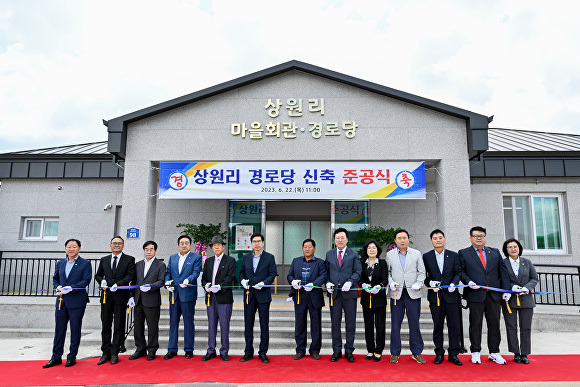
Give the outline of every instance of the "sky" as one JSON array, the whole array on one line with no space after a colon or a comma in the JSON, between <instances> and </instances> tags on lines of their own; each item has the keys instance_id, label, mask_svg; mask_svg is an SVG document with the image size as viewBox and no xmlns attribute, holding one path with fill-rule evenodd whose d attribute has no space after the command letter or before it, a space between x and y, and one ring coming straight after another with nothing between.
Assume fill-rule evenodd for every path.
<instances>
[{"instance_id":1,"label":"sky","mask_svg":"<svg viewBox=\"0 0 580 387\"><path fill-rule=\"evenodd\" d=\"M489 116L495 116L490 127L580 134L580 28L574 26L580 18L580 3L575 1L433 0L296 0L292 1L130 0L50 0L0 0L0 153L105 140L108 134L101 120L110 119L294 59Z\"/></svg>"}]
</instances>

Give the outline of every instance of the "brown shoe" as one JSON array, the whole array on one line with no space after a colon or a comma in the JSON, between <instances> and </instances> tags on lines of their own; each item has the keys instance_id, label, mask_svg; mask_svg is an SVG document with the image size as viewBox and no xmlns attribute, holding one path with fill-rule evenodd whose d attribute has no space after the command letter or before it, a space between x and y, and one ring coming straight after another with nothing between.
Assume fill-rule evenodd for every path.
<instances>
[{"instance_id":1,"label":"brown shoe","mask_svg":"<svg viewBox=\"0 0 580 387\"><path fill-rule=\"evenodd\" d=\"M310 356L315 360L320 360L321 357L320 357L319 353L314 353Z\"/></svg>"},{"instance_id":2,"label":"brown shoe","mask_svg":"<svg viewBox=\"0 0 580 387\"><path fill-rule=\"evenodd\" d=\"M391 355L390 359L390 363L398 363L399 357L400 356L395 355Z\"/></svg>"},{"instance_id":3,"label":"brown shoe","mask_svg":"<svg viewBox=\"0 0 580 387\"><path fill-rule=\"evenodd\" d=\"M305 355L304 353L298 352L297 352L294 357L294 360L298 360L304 357Z\"/></svg>"},{"instance_id":4,"label":"brown shoe","mask_svg":"<svg viewBox=\"0 0 580 387\"><path fill-rule=\"evenodd\" d=\"M427 363L426 361L421 354L417 354L419 355L413 355L412 358L416 361L421 364L425 364Z\"/></svg>"}]
</instances>

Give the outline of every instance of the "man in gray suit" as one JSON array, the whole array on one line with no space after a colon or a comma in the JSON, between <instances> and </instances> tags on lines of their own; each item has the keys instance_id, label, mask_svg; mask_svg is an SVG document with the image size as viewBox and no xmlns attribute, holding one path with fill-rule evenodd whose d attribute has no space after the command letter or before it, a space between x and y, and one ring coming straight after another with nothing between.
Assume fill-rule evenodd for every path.
<instances>
[{"instance_id":1,"label":"man in gray suit","mask_svg":"<svg viewBox=\"0 0 580 387\"><path fill-rule=\"evenodd\" d=\"M132 289L129 301L127 306L134 307L134 337L136 348L135 353L129 357L129 360L134 360L147 355L147 360L154 360L159 346L158 339L161 302L160 286L164 284L164 278L166 269L166 265L155 257L157 248L156 242L152 241L146 241L143 246L145 259L136 263L134 285L139 285L139 288ZM145 321L147 323L148 335L148 339L146 343L145 339Z\"/></svg>"},{"instance_id":2,"label":"man in gray suit","mask_svg":"<svg viewBox=\"0 0 580 387\"><path fill-rule=\"evenodd\" d=\"M345 355L346 359L350 362L354 362L354 342L356 327L356 314L358 290L351 290L352 285L356 285L359 281L362 270L362 265L358 253L352 249L347 247L348 239L348 233L346 229L339 228L334 231L334 236L336 248L331 250L326 253L326 266L328 282L326 286L330 299L331 324L333 355L331 357L331 362L336 362L342 355L342 339L341 332L342 312L344 309L346 330Z\"/></svg>"},{"instance_id":3,"label":"man in gray suit","mask_svg":"<svg viewBox=\"0 0 580 387\"><path fill-rule=\"evenodd\" d=\"M406 312L409 325L410 333L409 341L413 359L421 364L427 363L421 354L424 347L419 324L421 304L422 288L426 275L422 255L419 251L409 247L409 234L405 229L400 229L395 232L395 243L397 247L387 252L387 259L389 278L389 286L388 295L391 299L390 305L391 313L391 336L390 341L391 363L398 363L401 350L401 325Z\"/></svg>"}]
</instances>

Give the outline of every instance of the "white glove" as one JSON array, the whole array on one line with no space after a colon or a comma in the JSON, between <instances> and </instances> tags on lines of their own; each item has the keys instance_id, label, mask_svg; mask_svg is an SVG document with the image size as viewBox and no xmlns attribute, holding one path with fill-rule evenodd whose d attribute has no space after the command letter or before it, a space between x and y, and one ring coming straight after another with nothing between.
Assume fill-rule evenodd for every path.
<instances>
[{"instance_id":1,"label":"white glove","mask_svg":"<svg viewBox=\"0 0 580 387\"><path fill-rule=\"evenodd\" d=\"M110 291L112 292L116 292L117 290L117 286L118 288L117 284L114 284L114 285L110 287Z\"/></svg>"},{"instance_id":2,"label":"white glove","mask_svg":"<svg viewBox=\"0 0 580 387\"><path fill-rule=\"evenodd\" d=\"M173 286L169 286L172 284L173 280L170 280L165 282L165 286L169 292L173 292L174 291L174 287Z\"/></svg>"},{"instance_id":3,"label":"white glove","mask_svg":"<svg viewBox=\"0 0 580 387\"><path fill-rule=\"evenodd\" d=\"M135 307L135 304L134 297L131 297L128 301L127 306L133 308L131 307Z\"/></svg>"},{"instance_id":4,"label":"white glove","mask_svg":"<svg viewBox=\"0 0 580 387\"><path fill-rule=\"evenodd\" d=\"M140 286L141 293L142 292L149 292L147 291L151 290L151 285L148 284Z\"/></svg>"},{"instance_id":5,"label":"white glove","mask_svg":"<svg viewBox=\"0 0 580 387\"><path fill-rule=\"evenodd\" d=\"M67 294L72 291L72 287L70 286L66 286L62 288L61 291L62 294Z\"/></svg>"},{"instance_id":6,"label":"white glove","mask_svg":"<svg viewBox=\"0 0 580 387\"><path fill-rule=\"evenodd\" d=\"M368 293L371 293L370 289L370 287L371 289L370 284L364 283L360 286Z\"/></svg>"},{"instance_id":7,"label":"white glove","mask_svg":"<svg viewBox=\"0 0 580 387\"><path fill-rule=\"evenodd\" d=\"M186 288L188 285L189 284L189 280L186 278L183 282L183 283L179 285L182 288Z\"/></svg>"},{"instance_id":8,"label":"white glove","mask_svg":"<svg viewBox=\"0 0 580 387\"><path fill-rule=\"evenodd\" d=\"M344 292L346 292L350 291L350 289L352 285L353 284L349 281L348 281L346 282L345 282L342 288L343 293Z\"/></svg>"},{"instance_id":9,"label":"white glove","mask_svg":"<svg viewBox=\"0 0 580 387\"><path fill-rule=\"evenodd\" d=\"M56 291L56 295L60 295L59 296L62 294L61 289L62 291L62 287L60 284L58 287L57 285Z\"/></svg>"},{"instance_id":10,"label":"white glove","mask_svg":"<svg viewBox=\"0 0 580 387\"><path fill-rule=\"evenodd\" d=\"M326 285L327 290L329 293L333 293L334 286L335 285L330 282L329 281Z\"/></svg>"},{"instance_id":11,"label":"white glove","mask_svg":"<svg viewBox=\"0 0 580 387\"><path fill-rule=\"evenodd\" d=\"M370 293L375 294L377 294L380 290L380 285L377 285L373 287L370 291Z\"/></svg>"},{"instance_id":12,"label":"white glove","mask_svg":"<svg viewBox=\"0 0 580 387\"><path fill-rule=\"evenodd\" d=\"M399 284L395 282L392 282L389 286L392 292L396 291L398 286L399 286Z\"/></svg>"},{"instance_id":13,"label":"white glove","mask_svg":"<svg viewBox=\"0 0 580 387\"><path fill-rule=\"evenodd\" d=\"M455 285L456 284L451 283L448 288L448 291L451 293L455 291L456 290Z\"/></svg>"},{"instance_id":14,"label":"white glove","mask_svg":"<svg viewBox=\"0 0 580 387\"><path fill-rule=\"evenodd\" d=\"M511 298L511 293L503 293L502 297L506 302L510 300L509 299Z\"/></svg>"},{"instance_id":15,"label":"white glove","mask_svg":"<svg viewBox=\"0 0 580 387\"><path fill-rule=\"evenodd\" d=\"M441 282L439 281L435 281L431 280L429 284L433 291L438 292L440 289Z\"/></svg>"},{"instance_id":16,"label":"white glove","mask_svg":"<svg viewBox=\"0 0 580 387\"><path fill-rule=\"evenodd\" d=\"M208 282L204 287L204 288L206 292L210 292L211 283Z\"/></svg>"},{"instance_id":17,"label":"white glove","mask_svg":"<svg viewBox=\"0 0 580 387\"><path fill-rule=\"evenodd\" d=\"M104 278L101 282L101 283L100 287L102 288L106 288L107 286L107 282Z\"/></svg>"},{"instance_id":18,"label":"white glove","mask_svg":"<svg viewBox=\"0 0 580 387\"><path fill-rule=\"evenodd\" d=\"M262 281L257 284L253 286L253 288L258 290L263 289L261 288L265 285L263 281Z\"/></svg>"},{"instance_id":19,"label":"white glove","mask_svg":"<svg viewBox=\"0 0 580 387\"><path fill-rule=\"evenodd\" d=\"M478 286L475 282L471 281L469 281L468 285L470 288L475 290L480 288L480 286Z\"/></svg>"},{"instance_id":20,"label":"white glove","mask_svg":"<svg viewBox=\"0 0 580 387\"><path fill-rule=\"evenodd\" d=\"M301 280L298 280L296 279L291 281L291 284L294 289L299 290L300 288L300 286Z\"/></svg>"},{"instance_id":21,"label":"white glove","mask_svg":"<svg viewBox=\"0 0 580 387\"><path fill-rule=\"evenodd\" d=\"M305 285L304 288L305 291L309 292L313 290L314 285L313 283L309 283Z\"/></svg>"},{"instance_id":22,"label":"white glove","mask_svg":"<svg viewBox=\"0 0 580 387\"><path fill-rule=\"evenodd\" d=\"M422 286L421 284L416 283L412 285L411 289L414 290L421 290Z\"/></svg>"},{"instance_id":23,"label":"white glove","mask_svg":"<svg viewBox=\"0 0 580 387\"><path fill-rule=\"evenodd\" d=\"M522 291L522 287L521 287L517 285L513 285L511 290L514 292L520 293Z\"/></svg>"},{"instance_id":24,"label":"white glove","mask_svg":"<svg viewBox=\"0 0 580 387\"><path fill-rule=\"evenodd\" d=\"M529 294L530 290L525 287L522 287L521 290L521 292L525 294Z\"/></svg>"},{"instance_id":25,"label":"white glove","mask_svg":"<svg viewBox=\"0 0 580 387\"><path fill-rule=\"evenodd\" d=\"M249 289L249 284L248 286L249 280L247 279L243 279L242 281L241 279L241 284L246 290Z\"/></svg>"},{"instance_id":26,"label":"white glove","mask_svg":"<svg viewBox=\"0 0 580 387\"><path fill-rule=\"evenodd\" d=\"M211 293L212 292L213 293L218 293L221 288L222 287L218 284L215 285L210 288Z\"/></svg>"}]
</instances>

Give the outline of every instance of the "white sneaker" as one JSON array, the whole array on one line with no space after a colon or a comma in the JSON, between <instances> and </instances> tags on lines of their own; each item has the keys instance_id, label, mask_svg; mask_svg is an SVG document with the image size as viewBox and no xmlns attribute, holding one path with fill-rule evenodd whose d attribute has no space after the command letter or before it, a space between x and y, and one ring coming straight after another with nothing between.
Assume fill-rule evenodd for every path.
<instances>
[{"instance_id":1,"label":"white sneaker","mask_svg":"<svg viewBox=\"0 0 580 387\"><path fill-rule=\"evenodd\" d=\"M488 359L498 364L505 365L503 364L507 364L507 361L498 353L490 353Z\"/></svg>"},{"instance_id":2,"label":"white sneaker","mask_svg":"<svg viewBox=\"0 0 580 387\"><path fill-rule=\"evenodd\" d=\"M481 364L480 356L480 352L473 352L471 356L471 362L474 364Z\"/></svg>"}]
</instances>

